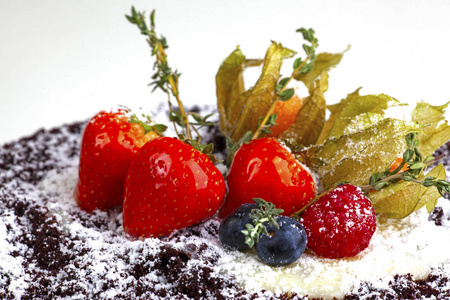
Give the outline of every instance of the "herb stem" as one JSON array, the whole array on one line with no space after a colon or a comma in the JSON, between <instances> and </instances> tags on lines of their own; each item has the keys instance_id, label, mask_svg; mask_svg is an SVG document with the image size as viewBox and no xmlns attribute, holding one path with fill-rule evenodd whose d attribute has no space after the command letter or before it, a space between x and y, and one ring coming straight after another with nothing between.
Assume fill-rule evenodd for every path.
<instances>
[{"instance_id":1,"label":"herb stem","mask_svg":"<svg viewBox=\"0 0 450 300\"><path fill-rule=\"evenodd\" d=\"M265 117L262 121L261 123L254 134L251 139L253 140L254 139L258 138L261 132L271 115L272 115L276 105L278 101L279 100L275 100L270 107Z\"/></svg>"},{"instance_id":2,"label":"herb stem","mask_svg":"<svg viewBox=\"0 0 450 300\"><path fill-rule=\"evenodd\" d=\"M188 117L185 110L182 102L179 96L178 83L178 76L172 72L167 79L167 86L171 91L177 102L182 117L186 132L186 136L188 139L192 139ZM167 64L167 55L164 50L164 48L161 42L157 41L157 46L158 51L156 53L157 62L160 64ZM148 41L150 45L152 45L150 37ZM154 29L152 26L152 32Z\"/></svg>"},{"instance_id":3,"label":"herb stem","mask_svg":"<svg viewBox=\"0 0 450 300\"><path fill-rule=\"evenodd\" d=\"M306 63L307 61L311 59L310 55L309 54L303 62L292 72L290 76L286 82L284 86L281 90L280 93L284 91L292 79L294 78L295 74L297 74Z\"/></svg>"},{"instance_id":4,"label":"herb stem","mask_svg":"<svg viewBox=\"0 0 450 300\"><path fill-rule=\"evenodd\" d=\"M410 174L409 170L391 175L385 178L380 180L382 182L389 182L393 180L401 178L406 174ZM425 163L423 168L424 168L440 160L445 157L445 154L442 154ZM373 185L369 184L360 187L362 191L364 194L368 194L370 191L374 190ZM421 184L423 183L422 181L415 179L410 180L410 181Z\"/></svg>"},{"instance_id":5,"label":"herb stem","mask_svg":"<svg viewBox=\"0 0 450 300\"><path fill-rule=\"evenodd\" d=\"M183 124L184 122L186 132L186 136L188 139L192 139L192 137L189 123L188 116L185 110L181 100L179 96L178 86L173 78L173 76L169 77L168 81L171 86L172 93L174 94L176 100L181 114L183 119Z\"/></svg>"},{"instance_id":6,"label":"herb stem","mask_svg":"<svg viewBox=\"0 0 450 300\"><path fill-rule=\"evenodd\" d=\"M305 210L316 202L322 197L337 187L332 187L324 191L311 200L308 204L299 210L289 216L292 218L298 219Z\"/></svg>"}]
</instances>

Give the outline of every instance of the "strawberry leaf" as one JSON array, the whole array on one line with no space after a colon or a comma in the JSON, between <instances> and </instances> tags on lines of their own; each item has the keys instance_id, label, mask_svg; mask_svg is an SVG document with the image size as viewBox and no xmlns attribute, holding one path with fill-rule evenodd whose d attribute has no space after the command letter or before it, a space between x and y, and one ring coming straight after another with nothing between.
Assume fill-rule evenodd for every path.
<instances>
[{"instance_id":1,"label":"strawberry leaf","mask_svg":"<svg viewBox=\"0 0 450 300\"><path fill-rule=\"evenodd\" d=\"M232 162L235 154L238 149L245 143L246 143L251 140L252 134L252 132L248 131L241 138L238 142L233 142L228 136L226 137L227 141L228 154L226 160L226 164L227 168L230 168Z\"/></svg>"},{"instance_id":2,"label":"strawberry leaf","mask_svg":"<svg viewBox=\"0 0 450 300\"><path fill-rule=\"evenodd\" d=\"M153 122L150 116L145 114L140 115L143 118L139 118L136 114L132 114L128 122L140 124L144 129L146 134L152 131L154 131L160 135L161 135L167 130L167 126L163 124L153 124Z\"/></svg>"}]
</instances>

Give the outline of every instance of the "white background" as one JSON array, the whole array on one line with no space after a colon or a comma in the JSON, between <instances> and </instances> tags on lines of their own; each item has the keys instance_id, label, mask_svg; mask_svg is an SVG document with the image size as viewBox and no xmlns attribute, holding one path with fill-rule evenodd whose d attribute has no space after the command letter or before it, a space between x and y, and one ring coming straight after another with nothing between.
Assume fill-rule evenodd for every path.
<instances>
[{"instance_id":1,"label":"white background","mask_svg":"<svg viewBox=\"0 0 450 300\"><path fill-rule=\"evenodd\" d=\"M216 103L214 75L222 61L238 44L248 58L262 58L272 39L302 54L302 38L295 30L301 27L314 27L320 45L317 52L340 52L351 46L338 67L330 71L330 88L326 95L328 103L336 102L359 87L363 87L361 94L385 93L411 105L421 99L437 105L450 101L449 79L450 61L450 0L431 1L402 0L306 1L282 0L275 1L197 0L158 1L88 0L0 0L0 144L32 133L43 126L47 128L74 121L87 119L100 110L122 105L133 107L150 107L167 98L160 93L153 94L147 85L151 80L153 60L150 56L148 46L136 27L128 23L124 16L130 12L131 5L148 13L156 8L156 29L168 39L170 64L182 73L180 91L185 104L204 103Z\"/></svg>"}]
</instances>

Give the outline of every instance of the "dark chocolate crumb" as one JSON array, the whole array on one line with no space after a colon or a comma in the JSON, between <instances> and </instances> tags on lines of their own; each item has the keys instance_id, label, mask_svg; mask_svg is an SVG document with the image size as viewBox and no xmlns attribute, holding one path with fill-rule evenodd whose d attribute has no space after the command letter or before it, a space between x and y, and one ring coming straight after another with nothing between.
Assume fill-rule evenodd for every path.
<instances>
[{"instance_id":1,"label":"dark chocolate crumb","mask_svg":"<svg viewBox=\"0 0 450 300\"><path fill-rule=\"evenodd\" d=\"M79 122L48 130L40 130L33 135L0 147L0 217L12 221L4 223L8 242L12 247L9 255L23 266L24 274L20 275L25 284L21 293L14 289L13 282L18 280L17 276L7 270L0 269L0 299L162 299L308 299L308 297L291 293L271 294L264 291L249 293L241 288L235 280L223 274L217 274L215 267L219 258L208 244L188 242L182 247L175 247L173 242L181 242L192 237L217 238L218 222L213 220L178 231L152 245L142 242L140 247L130 247L124 239L111 259L102 257L111 254L106 251L106 245L115 243L122 238L120 217L121 207L105 212L84 213L75 207L65 212L70 220L60 220L51 211L50 204L58 200L58 195L42 195L37 185L51 172L59 173L72 166L78 158L80 137L86 122ZM450 279L442 275L441 270L434 270L426 279L416 280L410 275L396 276L386 289L380 289L366 282L344 299L360 299L363 294L365 299L450 299ZM70 232L63 226L64 222L76 222L80 227L87 228L98 234L100 246L95 247L84 240L82 235ZM216 144L216 151L225 154L226 148L225 140L218 126L207 128L208 140ZM444 214L442 208L436 206L429 218L437 225L442 225ZM449 142L436 153L449 153ZM450 160L447 156L442 162L448 171ZM96 272L96 268L102 268L103 272Z\"/></svg>"},{"instance_id":2,"label":"dark chocolate crumb","mask_svg":"<svg viewBox=\"0 0 450 300\"><path fill-rule=\"evenodd\" d=\"M443 225L443 221L444 213L443 208L440 206L436 206L430 213L429 217L429 221L433 221L437 226L441 226Z\"/></svg>"}]
</instances>

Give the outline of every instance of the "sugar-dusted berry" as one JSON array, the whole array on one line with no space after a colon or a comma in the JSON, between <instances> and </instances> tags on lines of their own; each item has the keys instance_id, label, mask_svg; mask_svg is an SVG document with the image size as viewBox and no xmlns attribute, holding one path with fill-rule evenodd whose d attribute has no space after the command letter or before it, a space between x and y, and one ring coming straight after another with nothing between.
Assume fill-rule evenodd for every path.
<instances>
[{"instance_id":1,"label":"sugar-dusted berry","mask_svg":"<svg viewBox=\"0 0 450 300\"><path fill-rule=\"evenodd\" d=\"M305 210L302 216L301 221L306 231L308 240L307 247L319 256L327 258L334 258L353 257L368 247L370 241L376 229L376 218L374 209L369 199L363 194L359 188L349 184L345 184L336 188L323 196Z\"/></svg>"}]
</instances>

